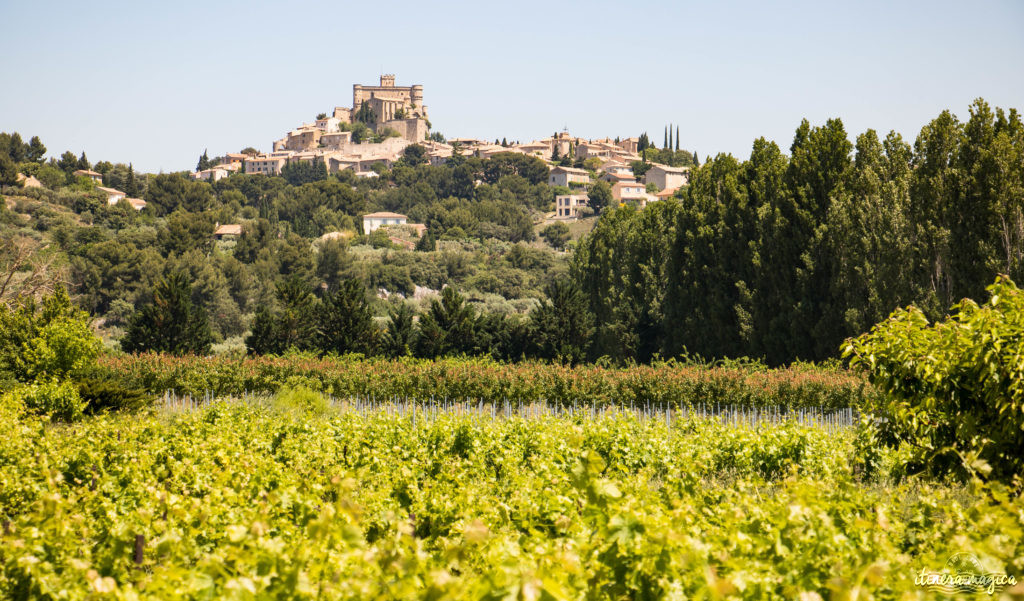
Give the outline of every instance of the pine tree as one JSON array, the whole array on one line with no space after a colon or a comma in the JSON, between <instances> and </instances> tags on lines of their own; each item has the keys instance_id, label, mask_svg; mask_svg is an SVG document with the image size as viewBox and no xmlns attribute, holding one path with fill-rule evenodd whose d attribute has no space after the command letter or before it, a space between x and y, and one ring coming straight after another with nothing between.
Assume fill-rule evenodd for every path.
<instances>
[{"instance_id":1,"label":"pine tree","mask_svg":"<svg viewBox=\"0 0 1024 601\"><path fill-rule=\"evenodd\" d=\"M560 279L549 284L545 290L547 298L531 314L530 321L531 337L538 356L547 359L554 359L574 364L586 360L593 334L593 318L585 298L577 286L569 280Z\"/></svg>"},{"instance_id":2,"label":"pine tree","mask_svg":"<svg viewBox=\"0 0 1024 601\"><path fill-rule=\"evenodd\" d=\"M41 163L45 154L47 149L42 143L38 136L33 136L30 140L27 155L28 160Z\"/></svg>"},{"instance_id":3,"label":"pine tree","mask_svg":"<svg viewBox=\"0 0 1024 601\"><path fill-rule=\"evenodd\" d=\"M407 303L401 302L389 310L389 321L387 330L384 335L384 352L390 357L406 356L411 354L416 342L416 331L414 319L414 313Z\"/></svg>"},{"instance_id":4,"label":"pine tree","mask_svg":"<svg viewBox=\"0 0 1024 601\"><path fill-rule=\"evenodd\" d=\"M176 272L158 280L153 291L153 302L142 307L131 319L125 336L120 343L125 352L133 353L149 351L166 352L176 355L194 354L204 355L209 353L213 340L206 312L203 308L194 306L191 299L191 285L184 272Z\"/></svg>"},{"instance_id":5,"label":"pine tree","mask_svg":"<svg viewBox=\"0 0 1024 601\"><path fill-rule=\"evenodd\" d=\"M341 354L356 352L370 353L376 345L377 333L364 286L358 279L345 280L336 290L329 290L324 296L317 312L318 337L319 347L323 351Z\"/></svg>"}]
</instances>

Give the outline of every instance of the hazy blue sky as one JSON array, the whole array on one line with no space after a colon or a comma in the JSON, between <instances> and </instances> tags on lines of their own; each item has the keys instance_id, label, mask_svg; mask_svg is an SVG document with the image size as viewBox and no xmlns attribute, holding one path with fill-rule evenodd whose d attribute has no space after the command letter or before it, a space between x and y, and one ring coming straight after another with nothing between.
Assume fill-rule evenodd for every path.
<instances>
[{"instance_id":1,"label":"hazy blue sky","mask_svg":"<svg viewBox=\"0 0 1024 601\"><path fill-rule=\"evenodd\" d=\"M684 147L701 153L729 152L746 159L753 139L765 135L787 150L801 117L816 123L840 116L852 138L869 127L884 133L894 128L912 141L922 125L947 108L966 119L970 102L980 95L996 106L1024 109L1024 1L744 2L484 2L189 2L69 2L0 0L0 130L40 136L52 154L85 150L91 160L131 161L142 171L191 169L205 147L213 156L252 145L265 150L287 130L337 105L350 107L352 83L374 84L381 71L397 74L398 85L423 84L432 124L448 137L535 139L565 127L581 137L630 136L646 131L659 146L666 122L679 124Z\"/></svg>"}]
</instances>

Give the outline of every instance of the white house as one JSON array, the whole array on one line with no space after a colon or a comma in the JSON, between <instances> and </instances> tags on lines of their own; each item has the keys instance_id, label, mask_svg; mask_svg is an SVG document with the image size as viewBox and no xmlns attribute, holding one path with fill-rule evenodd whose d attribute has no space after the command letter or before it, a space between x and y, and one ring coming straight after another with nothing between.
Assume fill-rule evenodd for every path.
<instances>
[{"instance_id":1,"label":"white house","mask_svg":"<svg viewBox=\"0 0 1024 601\"><path fill-rule=\"evenodd\" d=\"M98 186L96 189L106 194L107 198L107 203L110 205L115 205L127 196L125 193L115 189Z\"/></svg>"},{"instance_id":2,"label":"white house","mask_svg":"<svg viewBox=\"0 0 1024 601\"><path fill-rule=\"evenodd\" d=\"M378 212L369 214L363 216L363 226L364 234L368 235L382 226L389 225L405 225L407 222L407 216L400 214L389 212Z\"/></svg>"},{"instance_id":3,"label":"white house","mask_svg":"<svg viewBox=\"0 0 1024 601\"><path fill-rule=\"evenodd\" d=\"M556 219L574 219L579 217L579 210L583 207L588 206L589 198L587 195L583 194L576 195L572 194L566 195L556 195Z\"/></svg>"}]
</instances>

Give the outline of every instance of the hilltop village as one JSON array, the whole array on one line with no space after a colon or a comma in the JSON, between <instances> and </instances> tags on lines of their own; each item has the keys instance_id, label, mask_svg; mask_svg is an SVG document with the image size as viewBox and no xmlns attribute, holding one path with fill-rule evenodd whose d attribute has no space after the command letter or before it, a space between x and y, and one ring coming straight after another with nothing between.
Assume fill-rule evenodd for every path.
<instances>
[{"instance_id":1,"label":"hilltop village","mask_svg":"<svg viewBox=\"0 0 1024 601\"><path fill-rule=\"evenodd\" d=\"M320 113L314 121L300 125L272 143L272 151L262 153L228 153L218 164L192 172L192 179L215 182L234 172L279 176L288 164L322 162L329 174L350 169L358 178L377 177L380 167L389 168L403 157L409 146L418 145L423 148L425 159L435 166L446 164L455 155L488 159L503 153L526 155L543 160L550 169L548 184L569 189L570 193L557 195L552 220L576 220L588 203L591 184L601 180L608 182L613 200L643 208L647 203L669 197L688 182L689 166L674 166L646 161L643 138L586 139L559 132L545 138L524 143L492 142L470 138L445 139L437 132L432 133L422 85L396 86L394 74L385 74L375 86L354 84L351 107L335 107L331 114ZM364 227L368 232L388 217L382 214L370 216ZM642 163L641 173L633 166Z\"/></svg>"}]
</instances>

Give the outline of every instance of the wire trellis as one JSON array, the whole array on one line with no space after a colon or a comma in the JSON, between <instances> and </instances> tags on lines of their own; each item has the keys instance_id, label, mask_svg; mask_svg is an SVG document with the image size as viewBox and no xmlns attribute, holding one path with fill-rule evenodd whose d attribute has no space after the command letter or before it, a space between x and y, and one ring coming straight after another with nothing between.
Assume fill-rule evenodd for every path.
<instances>
[{"instance_id":1,"label":"wire trellis","mask_svg":"<svg viewBox=\"0 0 1024 601\"><path fill-rule=\"evenodd\" d=\"M442 416L463 416L474 420L523 418L528 419L558 418L597 419L618 415L632 416L644 422L662 422L669 427L674 423L694 418L718 421L723 424L749 428L768 427L789 423L835 432L855 426L860 418L858 412L852 408L826 408L818 407L790 408L782 406L751 407L714 405L675 406L651 404L607 404L599 405L551 403L543 399L531 402L505 401L494 402L477 399L454 399L444 398L415 399L403 397L383 398L353 395L342 397L326 396L329 406L340 412L352 412L362 415L385 415L409 419L414 423L432 421ZM249 404L269 405L272 397L265 393L245 392L241 395L218 396L207 390L202 395L180 394L168 389L161 397L157 405L166 410L173 411L199 410L221 400L231 400Z\"/></svg>"}]
</instances>

